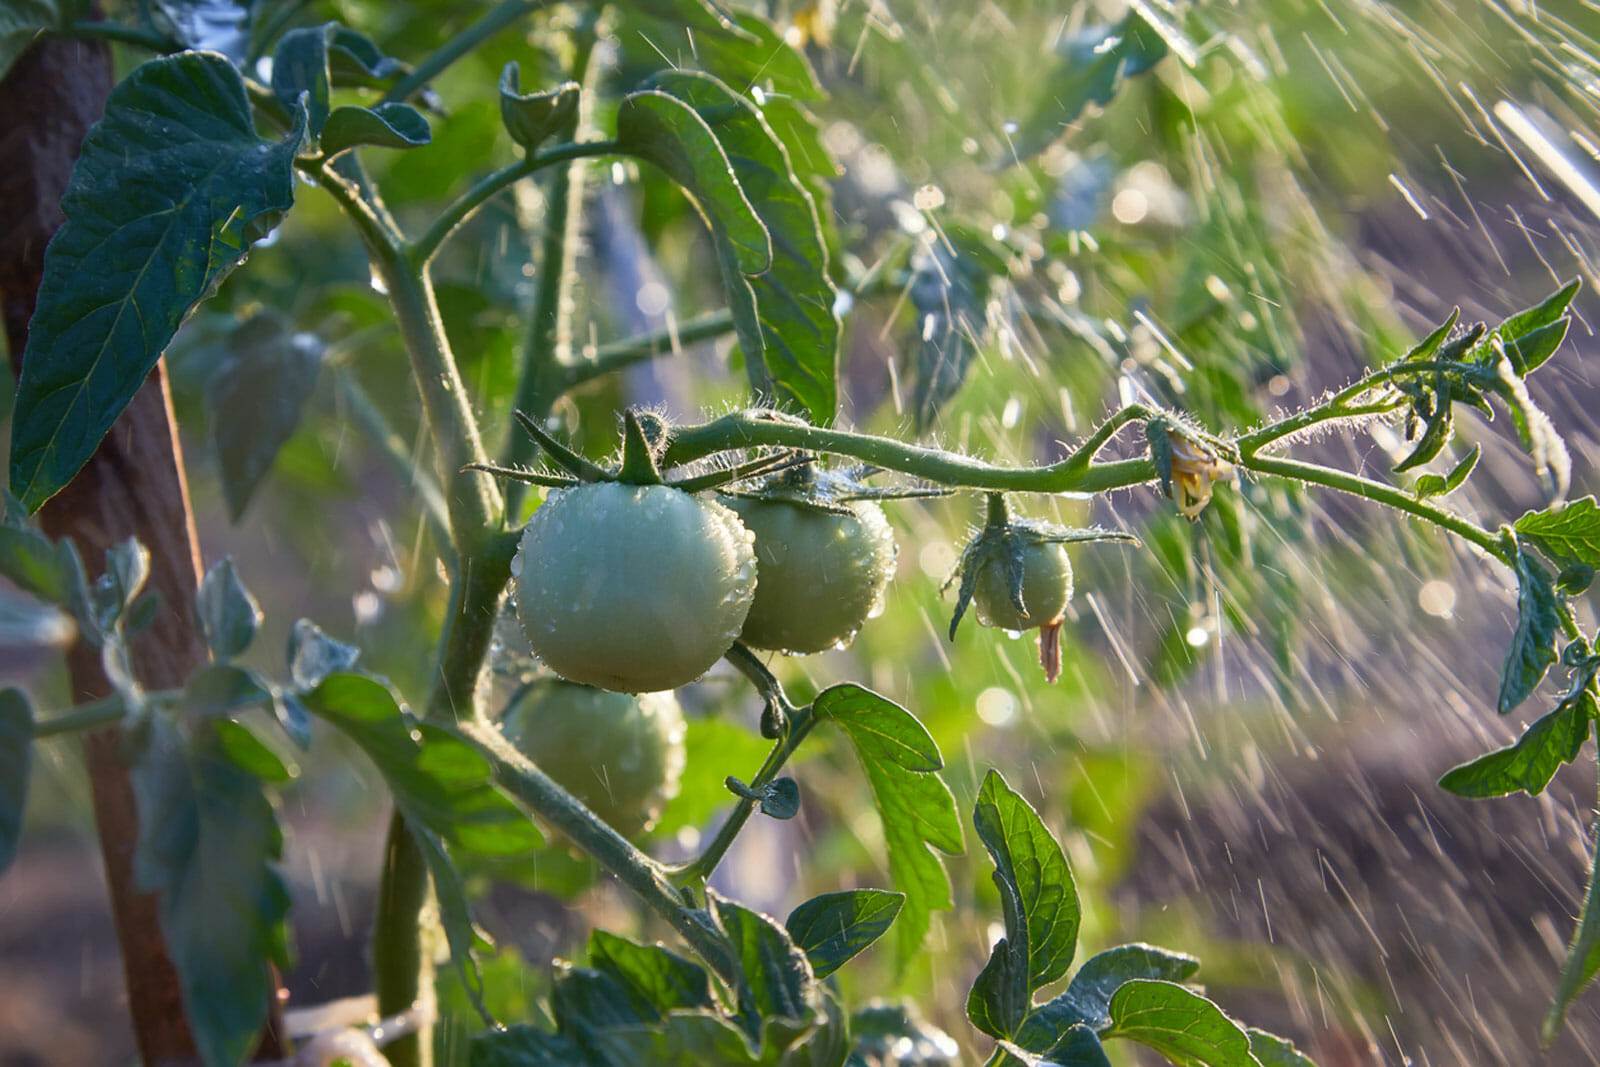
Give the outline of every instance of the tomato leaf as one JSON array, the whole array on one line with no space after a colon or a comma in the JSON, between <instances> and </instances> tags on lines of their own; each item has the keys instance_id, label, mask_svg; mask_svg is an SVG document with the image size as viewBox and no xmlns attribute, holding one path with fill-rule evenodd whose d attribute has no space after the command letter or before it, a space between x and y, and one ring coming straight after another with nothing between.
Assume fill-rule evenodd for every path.
<instances>
[{"instance_id":1,"label":"tomato leaf","mask_svg":"<svg viewBox=\"0 0 1600 1067\"><path fill-rule=\"evenodd\" d=\"M1477 464L1481 454L1481 445L1475 445L1446 475L1426 474L1419 476L1414 488L1414 495L1420 500L1435 496L1447 495L1464 484Z\"/></svg>"},{"instance_id":2,"label":"tomato leaf","mask_svg":"<svg viewBox=\"0 0 1600 1067\"><path fill-rule=\"evenodd\" d=\"M470 852L491 856L513 856L540 846L543 837L528 815L494 784L489 763L474 747L435 723L410 720L387 687L370 676L353 673L331 673L301 699L309 709L353 739L376 765L394 796L395 804L407 820Z\"/></svg>"},{"instance_id":3,"label":"tomato leaf","mask_svg":"<svg viewBox=\"0 0 1600 1067\"><path fill-rule=\"evenodd\" d=\"M32 760L33 726L32 709L25 695L16 688L0 689L0 872L4 871L14 859L22 828L22 819L28 790Z\"/></svg>"},{"instance_id":4,"label":"tomato leaf","mask_svg":"<svg viewBox=\"0 0 1600 1067\"><path fill-rule=\"evenodd\" d=\"M303 99L306 107L308 134L313 143L320 137L330 112L331 81L329 66L328 41L337 24L330 23L320 26L291 29L279 39L272 57L270 84L275 96L286 111L292 114Z\"/></svg>"},{"instance_id":5,"label":"tomato leaf","mask_svg":"<svg viewBox=\"0 0 1600 1067\"><path fill-rule=\"evenodd\" d=\"M410 104L389 101L370 108L359 106L340 106L330 113L321 135L321 147L324 154L331 157L354 147L366 145L385 148L404 149L429 145L432 139L431 128L425 116Z\"/></svg>"},{"instance_id":6,"label":"tomato leaf","mask_svg":"<svg viewBox=\"0 0 1600 1067\"><path fill-rule=\"evenodd\" d=\"M1316 1067L1315 1063L1284 1039L1256 1028L1246 1027L1246 1033L1249 1039L1251 1053L1263 1067Z\"/></svg>"},{"instance_id":7,"label":"tomato leaf","mask_svg":"<svg viewBox=\"0 0 1600 1067\"><path fill-rule=\"evenodd\" d=\"M691 106L705 120L729 158L738 182L771 238L771 268L748 279L755 298L760 346L752 348L741 333L748 371L757 390L798 405L818 424L830 423L834 414L841 325L834 308L838 294L828 276L828 255L816 206L808 190L795 173L787 152L757 106L714 78L691 72L666 72L655 78L656 87Z\"/></svg>"},{"instance_id":8,"label":"tomato leaf","mask_svg":"<svg viewBox=\"0 0 1600 1067\"><path fill-rule=\"evenodd\" d=\"M1081 913L1073 876L1059 847L1027 800L1012 791L998 771L990 770L981 786L974 811L974 826L996 866L992 876L1001 896L1006 934L993 948L990 959L974 983L968 999L968 1016L979 1029L1001 1039L1014 1037L1031 1009L1033 991L1064 976L1074 956Z\"/></svg>"},{"instance_id":9,"label":"tomato leaf","mask_svg":"<svg viewBox=\"0 0 1600 1067\"><path fill-rule=\"evenodd\" d=\"M490 1030L472 1037L469 1055L470 1067L566 1067L583 1062L583 1053L575 1040L569 1035L551 1033L532 1026L523 1025L501 1030Z\"/></svg>"},{"instance_id":10,"label":"tomato leaf","mask_svg":"<svg viewBox=\"0 0 1600 1067\"><path fill-rule=\"evenodd\" d=\"M62 25L67 19L66 6L59 0L10 0L0 8L0 77L4 77L11 66L30 46L41 31Z\"/></svg>"},{"instance_id":11,"label":"tomato leaf","mask_svg":"<svg viewBox=\"0 0 1600 1067\"><path fill-rule=\"evenodd\" d=\"M979 239L952 226L941 240L931 242L916 260L909 296L914 311L915 365L912 408L918 433L930 428L943 408L960 390L987 330L985 306L992 277L996 276L984 257L972 254Z\"/></svg>"},{"instance_id":12,"label":"tomato leaf","mask_svg":"<svg viewBox=\"0 0 1600 1067\"><path fill-rule=\"evenodd\" d=\"M534 152L544 140L567 127L576 115L580 100L580 86L575 82L568 82L544 91L527 94L520 93L520 72L517 62L510 62L503 69L498 88L502 121L513 140L526 152Z\"/></svg>"},{"instance_id":13,"label":"tomato leaf","mask_svg":"<svg viewBox=\"0 0 1600 1067\"><path fill-rule=\"evenodd\" d=\"M1084 963L1061 995L1034 1010L1019 1029L1016 1040L1020 1046L1031 1051L1043 1053L1058 1047L1073 1026L1087 1026L1096 1032L1111 1026L1109 1006L1112 995L1125 982L1134 978L1180 982L1188 980L1199 969L1199 961L1191 956L1144 944L1124 944L1097 954Z\"/></svg>"},{"instance_id":14,"label":"tomato leaf","mask_svg":"<svg viewBox=\"0 0 1600 1067\"><path fill-rule=\"evenodd\" d=\"M33 511L77 473L147 376L184 317L241 261L249 245L269 231L293 203L293 161L304 134L304 114L281 142L259 138L242 79L232 65L215 54L188 52L144 63L110 93L104 117L86 137L62 206L66 219L49 245L17 394L10 466L11 490Z\"/></svg>"},{"instance_id":15,"label":"tomato leaf","mask_svg":"<svg viewBox=\"0 0 1600 1067\"><path fill-rule=\"evenodd\" d=\"M1040 1061L1040 1067L1112 1067L1097 1033L1081 1023L1068 1027L1059 1040Z\"/></svg>"},{"instance_id":16,"label":"tomato leaf","mask_svg":"<svg viewBox=\"0 0 1600 1067\"><path fill-rule=\"evenodd\" d=\"M1581 279L1575 279L1536 305L1510 316L1476 343L1468 358L1483 362L1495 356L1494 340L1501 342L1516 374L1523 377L1535 370L1552 355L1565 335L1568 309L1580 288Z\"/></svg>"},{"instance_id":17,"label":"tomato leaf","mask_svg":"<svg viewBox=\"0 0 1600 1067\"><path fill-rule=\"evenodd\" d=\"M903 894L874 889L860 889L819 895L803 902L788 917L784 925L797 945L805 952L817 980L824 979L877 940L887 931L899 913L905 899Z\"/></svg>"},{"instance_id":18,"label":"tomato leaf","mask_svg":"<svg viewBox=\"0 0 1600 1067\"><path fill-rule=\"evenodd\" d=\"M1556 564L1565 567L1575 564L1600 567L1600 509L1592 495L1573 501L1555 504L1545 510L1526 512L1512 526L1520 538L1531 544Z\"/></svg>"},{"instance_id":19,"label":"tomato leaf","mask_svg":"<svg viewBox=\"0 0 1600 1067\"><path fill-rule=\"evenodd\" d=\"M185 1012L203 1062L215 1065L242 1063L255 1047L277 985L271 964L286 966L288 893L276 868L282 849L282 834L260 779L232 760L219 734L203 721L188 744L170 719L152 716L145 747L130 769L140 823L133 870L139 887L157 894L161 929L180 982Z\"/></svg>"},{"instance_id":20,"label":"tomato leaf","mask_svg":"<svg viewBox=\"0 0 1600 1067\"><path fill-rule=\"evenodd\" d=\"M1600 971L1600 838L1591 843L1591 872L1578 925L1569 946L1551 1003L1541 1025L1541 1039L1546 1047L1553 1043L1563 1027L1566 1014L1572 1002Z\"/></svg>"},{"instance_id":21,"label":"tomato leaf","mask_svg":"<svg viewBox=\"0 0 1600 1067\"><path fill-rule=\"evenodd\" d=\"M1518 606L1518 621L1502 672L1502 679L1497 705L1501 715L1510 712L1532 693L1558 658L1554 642L1560 627L1560 603L1548 572L1520 547L1513 562L1519 583Z\"/></svg>"},{"instance_id":22,"label":"tomato leaf","mask_svg":"<svg viewBox=\"0 0 1600 1067\"><path fill-rule=\"evenodd\" d=\"M1111 997L1109 1008L1111 1027L1102 1037L1127 1037L1156 1051L1180 1067L1259 1067L1245 1032L1208 999L1180 985L1164 981L1135 979L1123 983Z\"/></svg>"},{"instance_id":23,"label":"tomato leaf","mask_svg":"<svg viewBox=\"0 0 1600 1067\"><path fill-rule=\"evenodd\" d=\"M231 557L225 557L208 571L202 580L197 595L197 610L204 640L214 656L220 660L230 659L246 650L253 640L263 617L259 605L240 579Z\"/></svg>"},{"instance_id":24,"label":"tomato leaf","mask_svg":"<svg viewBox=\"0 0 1600 1067\"><path fill-rule=\"evenodd\" d=\"M669 951L660 945L641 945L598 928L591 933L589 944L590 962L596 970L608 975L661 1013L682 1009L716 1008L716 1002L712 993L709 975L701 965Z\"/></svg>"},{"instance_id":25,"label":"tomato leaf","mask_svg":"<svg viewBox=\"0 0 1600 1067\"><path fill-rule=\"evenodd\" d=\"M903 960L915 952L929 929L931 910L951 908L950 885L944 866L933 850L959 855L963 848L962 832L953 797L938 773L944 762L931 736L913 714L886 698L856 685L842 684L823 691L812 706L819 721L831 721L847 733L871 787L884 832L890 872L895 886L906 898L896 929L896 944Z\"/></svg>"},{"instance_id":26,"label":"tomato leaf","mask_svg":"<svg viewBox=\"0 0 1600 1067\"><path fill-rule=\"evenodd\" d=\"M329 675L350 670L358 660L360 653L356 647L339 641L329 636L311 620L302 618L296 621L291 631L288 647L288 656L291 682L298 691L314 690Z\"/></svg>"},{"instance_id":27,"label":"tomato leaf","mask_svg":"<svg viewBox=\"0 0 1600 1067\"><path fill-rule=\"evenodd\" d=\"M1531 724L1513 745L1494 751L1453 769L1440 779L1440 786L1458 795L1475 798L1501 796L1520 790L1532 795L1542 793L1559 767L1576 759L1589 737L1592 723L1600 714L1596 690L1597 665L1592 664L1578 670L1570 690L1554 709Z\"/></svg>"},{"instance_id":28,"label":"tomato leaf","mask_svg":"<svg viewBox=\"0 0 1600 1067\"><path fill-rule=\"evenodd\" d=\"M708 899L717 922L725 932L743 979L738 994L737 1020L758 1054L775 1031L781 1038L780 1047L786 1047L798 1034L812 1028L821 1018L821 993L805 954L792 940L786 930L772 918L743 907L708 890Z\"/></svg>"},{"instance_id":29,"label":"tomato leaf","mask_svg":"<svg viewBox=\"0 0 1600 1067\"><path fill-rule=\"evenodd\" d=\"M656 1026L611 1027L594 1035L591 1043L600 1053L604 1064L714 1064L720 1067L746 1067L773 1062L752 1052L743 1033L723 1015L707 1011L673 1012ZM579 1058L565 1064L591 1062Z\"/></svg>"}]
</instances>

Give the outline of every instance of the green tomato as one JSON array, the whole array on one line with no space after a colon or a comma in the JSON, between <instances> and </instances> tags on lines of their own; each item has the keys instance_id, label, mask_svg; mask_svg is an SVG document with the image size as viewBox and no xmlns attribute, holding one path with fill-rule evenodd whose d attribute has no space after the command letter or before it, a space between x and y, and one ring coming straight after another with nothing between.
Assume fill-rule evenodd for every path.
<instances>
[{"instance_id":1,"label":"green tomato","mask_svg":"<svg viewBox=\"0 0 1600 1067\"><path fill-rule=\"evenodd\" d=\"M880 506L866 501L849 505L853 515L843 515L787 501L735 497L727 502L754 535L758 578L754 602L742 630L741 639L752 647L799 653L813 653L849 642L868 617L881 607L884 592L894 572L897 545Z\"/></svg>"},{"instance_id":2,"label":"green tomato","mask_svg":"<svg viewBox=\"0 0 1600 1067\"><path fill-rule=\"evenodd\" d=\"M1022 576L1022 603L1026 613L1020 612L1012 598L1003 554L991 553L982 560L974 589L973 601L979 621L986 626L1018 631L1059 624L1073 593L1072 569L1065 545L1053 542L1025 544L1021 546Z\"/></svg>"},{"instance_id":3,"label":"green tomato","mask_svg":"<svg viewBox=\"0 0 1600 1067\"><path fill-rule=\"evenodd\" d=\"M513 569L517 615L534 653L557 674L569 680L621 692L638 693L673 689L697 679L725 653L741 631L755 594L756 568L751 535L728 508L666 486L596 483L552 491L525 528Z\"/></svg>"},{"instance_id":4,"label":"green tomato","mask_svg":"<svg viewBox=\"0 0 1600 1067\"><path fill-rule=\"evenodd\" d=\"M679 704L671 692L626 695L550 678L529 684L506 712L500 725L507 739L568 791L624 836L634 836L651 826L677 791L685 763L685 724Z\"/></svg>"}]
</instances>

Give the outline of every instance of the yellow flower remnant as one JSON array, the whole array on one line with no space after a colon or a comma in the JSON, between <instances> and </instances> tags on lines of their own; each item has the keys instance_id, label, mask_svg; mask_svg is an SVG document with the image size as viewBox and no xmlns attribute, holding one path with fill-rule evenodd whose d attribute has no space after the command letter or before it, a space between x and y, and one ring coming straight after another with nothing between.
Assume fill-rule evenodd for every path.
<instances>
[{"instance_id":1,"label":"yellow flower remnant","mask_svg":"<svg viewBox=\"0 0 1600 1067\"><path fill-rule=\"evenodd\" d=\"M1219 480L1232 479L1235 475L1235 466L1201 443L1180 433L1169 430L1168 436L1172 459L1171 468L1171 483L1175 502L1179 513L1188 519L1195 520L1210 502L1214 483Z\"/></svg>"}]
</instances>

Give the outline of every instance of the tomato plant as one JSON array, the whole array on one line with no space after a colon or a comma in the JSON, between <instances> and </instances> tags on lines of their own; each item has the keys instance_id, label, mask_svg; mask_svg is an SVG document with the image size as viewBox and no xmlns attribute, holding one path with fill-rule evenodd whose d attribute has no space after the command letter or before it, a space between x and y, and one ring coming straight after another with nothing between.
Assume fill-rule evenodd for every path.
<instances>
[{"instance_id":1,"label":"tomato plant","mask_svg":"<svg viewBox=\"0 0 1600 1067\"><path fill-rule=\"evenodd\" d=\"M885 5L584 4L207 0L117 7L102 22L77 3L36 3L0 19L0 64L54 100L76 86L56 63L115 44L126 69L87 135L37 172L73 175L25 212L55 229L0 274L17 363L0 571L18 590L14 644L71 645L72 694L44 674L0 692L0 867L16 861L41 747L86 733L104 825L113 899L144 895L155 956L129 954L130 991L174 990L131 1008L147 1060L225 1067L330 1047L417 1065L910 1063L1108 1064L1120 1040L1181 1065L1304 1065L1351 1029L1380 1052L1357 995L1288 1039L1249 1026L1187 948L1155 948L1111 900L1148 793L1210 755L1190 676L1208 666L1217 717L1242 723L1272 704L1272 746L1314 745L1294 706L1320 696L1306 649L1350 625L1352 574L1394 585L1447 562L1507 581L1515 621L1492 703L1501 714L1552 699L1518 738L1443 775L1442 788L1465 798L1539 793L1587 748L1600 697L1587 588L1600 561L1600 513L1534 379L1583 317L1576 280L1504 316L1447 309L1513 301L1413 292L1375 250L1350 247L1329 213L1395 191L1427 221L1405 172L1352 135L1344 65L1395 55L1472 97L1432 111L1504 125L1444 144L1398 89L1383 129L1417 131L1461 189L1453 161L1514 137L1581 200L1594 191L1549 130L1593 119L1591 41L1566 21L1490 4L1462 39L1514 37L1535 52L1481 80L1504 100L1480 106L1460 54L1428 37L1402 50L1384 4L1352 8L1331 61L1294 10L1243 14L1224 4L980 5L899 23ZM361 1016L305 1035L278 1017L293 907L281 811L378 781L385 801ZM480 935L497 880L588 926L524 966ZM1553 1042L1600 961L1600 895L1590 891L1558 975L1541 1037ZM184 585L190 528L260 554L289 544L295 562L264 574L225 559ZM1524 455L1533 477L1482 496L1475 413L1509 415L1497 456ZM171 478L166 524L105 546L105 510L141 513L149 454ZM986 627L1037 631L1048 696L1020 671L1003 634L954 633L969 604ZM1288 1003L1311 938L1256 969ZM129 428L148 405L187 429L188 468L166 421L150 454ZM41 130L14 143L62 149L60 113L0 107ZM1422 629L1378 619L1386 656L1421 659ZM1227 750L1241 781L1267 780L1255 736ZM934 624L938 578L959 582L947 642ZM1158 703L1187 713L1181 744L1143 720ZM1338 92L1291 80L1297 67L1328 72ZM1574 237L1558 244L1578 273L1594 271ZM987 516L956 550L973 499Z\"/></svg>"}]
</instances>

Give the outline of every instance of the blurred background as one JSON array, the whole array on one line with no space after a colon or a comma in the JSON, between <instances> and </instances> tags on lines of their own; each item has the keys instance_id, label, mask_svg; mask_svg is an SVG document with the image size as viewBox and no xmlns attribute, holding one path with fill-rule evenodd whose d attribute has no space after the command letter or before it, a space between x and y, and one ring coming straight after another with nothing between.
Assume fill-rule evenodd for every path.
<instances>
[{"instance_id":1,"label":"blurred background","mask_svg":"<svg viewBox=\"0 0 1600 1067\"><path fill-rule=\"evenodd\" d=\"M1395 356L1451 314L1493 322L1582 277L1567 345L1529 385L1570 446L1573 498L1597 488L1596 249L1600 247L1600 11L1591 0L1139 4L1140 40L1121 2L755 4L808 59L823 93L805 101L819 153L802 165L827 222L845 329L839 424L923 439L1006 463L1052 462L1121 402L1139 399L1183 409L1220 434L1247 428ZM1542 797L1466 802L1434 784L1452 765L1504 744L1550 704L1557 678L1507 721L1493 710L1500 667L1516 616L1512 576L1460 544L1358 501L1248 481L1221 487L1201 520L1188 523L1151 487L1093 500L1017 499L1020 513L1135 532L1145 546L1075 549L1078 584L1060 683L1045 685L1030 640L972 627L946 640L951 599L939 592L982 508L978 496L889 505L901 552L887 606L848 650L771 664L798 698L848 678L893 696L923 720L939 744L965 821L985 769L999 766L1067 846L1086 909L1082 956L1127 939L1155 942L1201 956L1207 993L1242 1019L1292 1038L1322 1065L1600 1063L1600 1000L1582 997L1558 1046L1541 1052L1536 1035L1583 892L1595 790L1590 749ZM325 196L305 188L290 219L186 326L168 354L206 562L230 554L267 613L254 654L272 671L295 618L313 618L408 694L419 694L445 591L406 480L361 429L369 401L429 465L405 358L357 243ZM0 1064L124 1064L132 1054L78 754L61 741L42 744L21 855L0 882ZM299 963L287 981L297 1005L365 992L367 924L387 817L376 773L330 733L320 733L282 799ZM609 161L589 168L574 332L578 345L601 345L720 307L702 222L661 176ZM752 824L717 878L728 893L776 915L827 889L888 884L881 831L848 745L821 735L800 753L801 817ZM547 204L531 181L482 212L437 263L441 308L493 446L505 432ZM369 156L389 203L411 226L515 151L501 127L494 86L506 62L520 62L524 91L556 82L575 13L559 3L499 37L441 77L431 147ZM503 1019L531 1018L552 958L577 953L591 923L655 937L615 888L557 846L515 868L475 872L483 923L503 946L489 966ZM847 1004L900 989L976 1063L985 1047L962 1016L967 989L1001 926L988 866L970 833L967 856L947 858L956 899L917 954L901 957L889 938L838 976ZM261 336L288 338L320 366L296 427L238 518L217 476L217 428L234 416L208 384L220 363ZM763 758L757 701L739 676L719 670L680 695L690 714L688 773L648 845L657 856L689 855L728 803L724 775L750 776ZM593 457L616 447L618 407L641 403L688 421L742 402L745 374L720 334L581 389L553 413ZM259 24L346 21L401 58L417 59L474 17L466 6L422 0L258 3ZM1466 418L1437 471L1481 444L1481 465L1449 505L1491 527L1548 502L1508 422ZM604 132L617 96L693 49L645 9L612 12L598 59L593 127ZM1382 478L1407 448L1399 424L1380 423L1293 443L1296 454ZM66 687L53 657L5 654L0 674L57 711ZM509 630L495 683L507 694L530 669ZM1594 626L1592 594L1575 602L1586 631Z\"/></svg>"}]
</instances>

